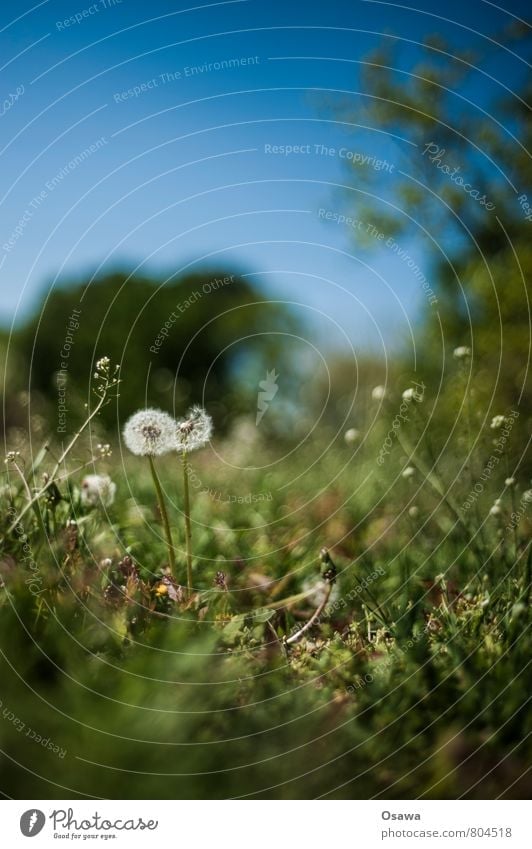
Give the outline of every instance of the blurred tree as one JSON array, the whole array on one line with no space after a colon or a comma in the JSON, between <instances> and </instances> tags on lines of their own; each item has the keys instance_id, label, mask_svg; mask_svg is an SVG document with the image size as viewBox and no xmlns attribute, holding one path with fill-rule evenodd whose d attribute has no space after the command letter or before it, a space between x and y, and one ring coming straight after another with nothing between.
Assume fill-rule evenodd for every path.
<instances>
[{"instance_id":1,"label":"blurred tree","mask_svg":"<svg viewBox=\"0 0 532 849\"><path fill-rule=\"evenodd\" d=\"M147 279L117 272L87 283L69 283L51 291L33 317L14 334L15 348L25 353L29 373L25 377L25 383L54 401L58 399L58 388L65 384L69 427L79 420L97 359L105 354L120 365L123 382L118 403L120 421L146 403L182 412L188 403L205 403L215 416L218 426L223 426L227 413L236 414L241 403L240 388L247 370L255 368L258 374L262 367L260 359L279 368L283 355L282 332L293 331L298 322L284 306L270 302L241 277L226 271L162 280ZM116 409L106 408L103 419L108 423L116 422Z\"/></svg>"},{"instance_id":2,"label":"blurred tree","mask_svg":"<svg viewBox=\"0 0 532 849\"><path fill-rule=\"evenodd\" d=\"M403 247L415 240L417 255L432 258L430 284L437 294L437 307L428 310L418 356L426 373L439 385L443 353L437 350L443 338L447 357L457 345L473 347L479 386L496 390L500 404L508 406L531 399L525 386L530 354L530 312L526 281L532 270L532 250L530 239L532 204L532 125L530 119L531 79L514 80L513 90L497 82L484 67L509 49L524 56L532 44L529 28L517 24L495 38L484 55L456 51L439 36L428 37L413 62L398 44L389 39L384 47L366 57L361 75L363 123L384 132L394 148L394 171L387 172L355 160L349 163L352 190L348 194L347 205L356 204L356 217L368 225L354 232L361 246L369 250L383 248L376 231ZM344 103L333 107L337 118L357 124L360 120L360 108ZM479 94L487 88L506 92L489 105L478 103ZM394 136L408 143L394 143Z\"/></svg>"}]
</instances>

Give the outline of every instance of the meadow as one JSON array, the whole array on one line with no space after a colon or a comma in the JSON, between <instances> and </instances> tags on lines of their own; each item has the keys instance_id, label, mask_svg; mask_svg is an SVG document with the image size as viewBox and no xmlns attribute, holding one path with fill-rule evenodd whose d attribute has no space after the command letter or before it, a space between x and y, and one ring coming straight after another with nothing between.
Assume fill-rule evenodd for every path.
<instances>
[{"instance_id":1,"label":"meadow","mask_svg":"<svg viewBox=\"0 0 532 849\"><path fill-rule=\"evenodd\" d=\"M529 690L532 490L523 458L528 439L526 418L515 409L495 409L489 392L483 396L467 346L450 351L450 389L443 395L421 371L408 378L396 375L384 386L361 385L345 416L329 417L299 439L267 429L275 398L265 406L260 424L254 410L235 418L230 428L211 431L210 412L179 410L176 424L170 396L165 413L147 414L139 396L140 420L109 430L101 421L102 410L113 411L123 383L135 381L102 356L90 383L91 399L80 427L65 441L12 429L1 496L0 617L2 792L16 798L525 798L530 793Z\"/></svg>"}]
</instances>

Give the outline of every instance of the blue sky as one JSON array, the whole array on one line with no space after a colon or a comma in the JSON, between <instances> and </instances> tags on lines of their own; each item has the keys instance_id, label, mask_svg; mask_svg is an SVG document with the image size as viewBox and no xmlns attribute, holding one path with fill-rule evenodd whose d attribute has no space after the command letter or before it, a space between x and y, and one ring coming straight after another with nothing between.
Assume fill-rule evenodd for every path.
<instances>
[{"instance_id":1,"label":"blue sky","mask_svg":"<svg viewBox=\"0 0 532 849\"><path fill-rule=\"evenodd\" d=\"M3 106L1 112L2 233L0 257L0 319L3 323L28 315L45 292L65 278L80 277L101 268L140 266L140 272L172 273L212 266L241 270L272 296L299 303L301 312L316 321L322 336L356 339L357 345L388 346L409 335L409 326L426 306L426 299L406 263L384 248L367 255L354 246L348 227L320 217L319 210L343 211L338 187L346 181L346 159L338 155L344 149L396 163L409 154L407 141L386 138L371 128L352 131L324 119L318 101L336 91L359 107L361 126L364 122L364 101L358 94L359 61L391 31L403 40L404 62L416 56L416 41L437 30L459 47L479 45L513 18L526 14L524 1L499 6L479 0L446 3L418 2L419 10L383 2L333 0L324 4L289 1L269 4L255 0L221 3L114 0L26 3L2 2L0 14ZM500 53L493 58L493 75L508 86L523 71L518 59ZM502 93L502 88L479 77L471 93L481 101ZM417 242L407 245L408 252L428 276L431 258ZM380 171L383 194L394 172ZM279 148L300 145L300 152L284 156Z\"/></svg>"}]
</instances>

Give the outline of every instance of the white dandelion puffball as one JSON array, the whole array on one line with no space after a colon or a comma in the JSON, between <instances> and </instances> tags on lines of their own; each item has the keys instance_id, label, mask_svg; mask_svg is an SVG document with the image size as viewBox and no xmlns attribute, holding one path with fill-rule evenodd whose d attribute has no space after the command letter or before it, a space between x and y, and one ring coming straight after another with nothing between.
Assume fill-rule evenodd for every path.
<instances>
[{"instance_id":1,"label":"white dandelion puffball","mask_svg":"<svg viewBox=\"0 0 532 849\"><path fill-rule=\"evenodd\" d=\"M457 359L462 359L469 358L471 354L471 349L466 346L460 346L454 349L453 356Z\"/></svg>"},{"instance_id":2,"label":"white dandelion puffball","mask_svg":"<svg viewBox=\"0 0 532 849\"><path fill-rule=\"evenodd\" d=\"M495 516L499 516L502 512L500 505L500 501L498 498L496 501L490 509L490 515Z\"/></svg>"},{"instance_id":3,"label":"white dandelion puffball","mask_svg":"<svg viewBox=\"0 0 532 849\"><path fill-rule=\"evenodd\" d=\"M497 415L493 417L490 427L495 430L502 428L506 421L505 415Z\"/></svg>"},{"instance_id":4,"label":"white dandelion puffball","mask_svg":"<svg viewBox=\"0 0 532 849\"><path fill-rule=\"evenodd\" d=\"M402 477L406 479L408 479L412 478L415 474L415 468L411 466L408 466L403 469L402 473Z\"/></svg>"},{"instance_id":5,"label":"white dandelion puffball","mask_svg":"<svg viewBox=\"0 0 532 849\"><path fill-rule=\"evenodd\" d=\"M505 486L508 487L514 487L516 483L516 481L514 477L507 477L505 480Z\"/></svg>"},{"instance_id":6,"label":"white dandelion puffball","mask_svg":"<svg viewBox=\"0 0 532 849\"><path fill-rule=\"evenodd\" d=\"M170 415L158 409L149 408L139 411L129 418L123 432L124 440L129 450L137 456L160 456L174 450L175 432L175 421Z\"/></svg>"},{"instance_id":7,"label":"white dandelion puffball","mask_svg":"<svg viewBox=\"0 0 532 849\"><path fill-rule=\"evenodd\" d=\"M87 475L83 480L81 486L81 500L84 506L91 507L97 506L100 504L106 507L110 506L114 502L116 491L116 485L108 475L102 475L95 474Z\"/></svg>"},{"instance_id":8,"label":"white dandelion puffball","mask_svg":"<svg viewBox=\"0 0 532 849\"><path fill-rule=\"evenodd\" d=\"M372 400L376 401L380 401L384 399L386 395L386 390L384 386L378 385L373 388L371 394Z\"/></svg>"},{"instance_id":9,"label":"white dandelion puffball","mask_svg":"<svg viewBox=\"0 0 532 849\"><path fill-rule=\"evenodd\" d=\"M350 428L345 432L344 437L346 444L353 444L357 442L360 436L360 431L355 428Z\"/></svg>"},{"instance_id":10,"label":"white dandelion puffball","mask_svg":"<svg viewBox=\"0 0 532 849\"><path fill-rule=\"evenodd\" d=\"M174 426L174 449L180 452L189 452L203 447L209 440L213 432L212 418L208 415L204 409L198 406L194 406L189 411L187 415L184 419L178 421Z\"/></svg>"}]
</instances>

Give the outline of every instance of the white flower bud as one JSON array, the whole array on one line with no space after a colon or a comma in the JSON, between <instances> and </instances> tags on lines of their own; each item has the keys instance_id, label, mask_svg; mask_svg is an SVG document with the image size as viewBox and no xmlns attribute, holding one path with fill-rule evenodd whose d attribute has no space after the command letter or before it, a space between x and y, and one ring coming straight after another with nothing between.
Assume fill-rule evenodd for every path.
<instances>
[{"instance_id":1,"label":"white flower bud","mask_svg":"<svg viewBox=\"0 0 532 849\"><path fill-rule=\"evenodd\" d=\"M374 387L371 393L372 400L377 401L383 400L386 395L386 390L384 386L380 385Z\"/></svg>"},{"instance_id":2,"label":"white flower bud","mask_svg":"<svg viewBox=\"0 0 532 849\"><path fill-rule=\"evenodd\" d=\"M350 428L345 432L344 437L346 444L354 444L359 440L360 434L359 430L355 428Z\"/></svg>"}]
</instances>

